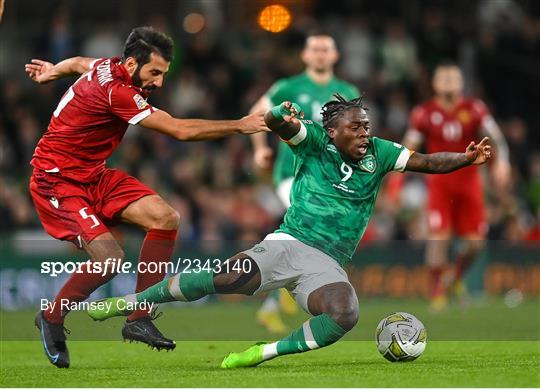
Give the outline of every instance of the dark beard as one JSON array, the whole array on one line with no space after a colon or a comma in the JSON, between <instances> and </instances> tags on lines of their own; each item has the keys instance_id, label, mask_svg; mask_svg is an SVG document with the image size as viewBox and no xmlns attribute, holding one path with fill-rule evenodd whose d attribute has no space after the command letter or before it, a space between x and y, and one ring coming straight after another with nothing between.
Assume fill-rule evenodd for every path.
<instances>
[{"instance_id":1,"label":"dark beard","mask_svg":"<svg viewBox=\"0 0 540 390\"><path fill-rule=\"evenodd\" d=\"M136 87L142 88L142 81L140 77L140 67L138 64L137 67L135 70L133 76L132 74L132 79L133 85L138 86Z\"/></svg>"},{"instance_id":2,"label":"dark beard","mask_svg":"<svg viewBox=\"0 0 540 390\"><path fill-rule=\"evenodd\" d=\"M137 65L137 67L135 70L134 74L132 75L132 79L133 85L142 89L145 93L146 94L150 94L156 87L153 85L144 87L143 89L142 85L142 81L140 77L140 65Z\"/></svg>"}]
</instances>

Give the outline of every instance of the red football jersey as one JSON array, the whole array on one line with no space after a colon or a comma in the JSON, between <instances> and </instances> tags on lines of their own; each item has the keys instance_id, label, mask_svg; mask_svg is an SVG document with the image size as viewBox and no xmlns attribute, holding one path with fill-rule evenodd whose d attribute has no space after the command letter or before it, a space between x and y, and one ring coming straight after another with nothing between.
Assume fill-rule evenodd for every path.
<instances>
[{"instance_id":1,"label":"red football jersey","mask_svg":"<svg viewBox=\"0 0 540 390\"><path fill-rule=\"evenodd\" d=\"M471 141L479 142L482 137L483 122L491 118L488 108L481 100L469 98L462 98L452 111L447 111L439 105L435 98L413 108L410 119L410 131L416 132L425 143L427 153L432 153L445 151L454 152L464 152ZM443 175L433 175L429 177L429 181L441 182L450 180L454 183L464 180L469 184L480 182L478 166L470 166L452 173ZM463 181L462 185L467 184Z\"/></svg>"},{"instance_id":2,"label":"red football jersey","mask_svg":"<svg viewBox=\"0 0 540 390\"><path fill-rule=\"evenodd\" d=\"M129 124L136 124L157 110L148 104L141 89L133 85L130 76L120 62L119 57L95 60L90 71L84 74L69 88L60 101L52 116L47 130L40 140L35 150L31 164L36 168L49 172L59 173L63 176L81 182L94 182L105 169L105 161L114 151L122 139Z\"/></svg>"}]
</instances>

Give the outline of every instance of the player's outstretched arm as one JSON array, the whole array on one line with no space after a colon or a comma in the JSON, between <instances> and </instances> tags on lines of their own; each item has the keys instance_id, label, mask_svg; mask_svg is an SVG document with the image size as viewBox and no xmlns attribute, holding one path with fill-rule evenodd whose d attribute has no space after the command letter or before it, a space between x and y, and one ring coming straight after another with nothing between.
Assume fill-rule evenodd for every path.
<instances>
[{"instance_id":1,"label":"player's outstretched arm","mask_svg":"<svg viewBox=\"0 0 540 390\"><path fill-rule=\"evenodd\" d=\"M266 112L264 119L269 129L277 133L283 140L289 140L299 133L301 126L300 122L297 118L303 118L303 112L297 104L286 101L277 106Z\"/></svg>"},{"instance_id":2,"label":"player's outstretched arm","mask_svg":"<svg viewBox=\"0 0 540 390\"><path fill-rule=\"evenodd\" d=\"M55 65L49 62L38 59L32 59L31 62L25 65L25 71L32 80L40 84L44 84L58 79L74 75L80 75L90 70L92 62L96 60L94 58L82 57L77 57L69 58L60 62Z\"/></svg>"},{"instance_id":3,"label":"player's outstretched arm","mask_svg":"<svg viewBox=\"0 0 540 390\"><path fill-rule=\"evenodd\" d=\"M261 132L251 135L251 140L253 145L254 151L254 160L257 166L264 169L269 169L272 163L273 151L269 146L267 140L267 135ZM266 95L263 95L254 105L250 110L250 114L261 112L265 112L271 109L271 103L269 99Z\"/></svg>"},{"instance_id":4,"label":"player's outstretched arm","mask_svg":"<svg viewBox=\"0 0 540 390\"><path fill-rule=\"evenodd\" d=\"M476 144L471 142L464 153L456 153L444 152L429 154L423 154L414 152L410 157L405 168L406 171L411 171L427 173L448 173L470 165L481 165L491 158L491 148L489 144L489 138L485 136L480 143Z\"/></svg>"},{"instance_id":5,"label":"player's outstretched arm","mask_svg":"<svg viewBox=\"0 0 540 390\"><path fill-rule=\"evenodd\" d=\"M191 119L182 119L174 118L166 112L161 110L157 110L138 123L144 127L149 128L170 136L181 141L200 141L221 138L228 135L235 134L251 134L269 130L265 125L262 113L248 115L238 120L213 120Z\"/></svg>"}]
</instances>

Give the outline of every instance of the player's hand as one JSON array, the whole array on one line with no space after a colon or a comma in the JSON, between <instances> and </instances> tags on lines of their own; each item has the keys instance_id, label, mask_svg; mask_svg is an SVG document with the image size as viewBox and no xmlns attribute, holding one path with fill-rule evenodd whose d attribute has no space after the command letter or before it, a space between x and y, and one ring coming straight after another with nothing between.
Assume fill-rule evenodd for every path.
<instances>
[{"instance_id":1,"label":"player's hand","mask_svg":"<svg viewBox=\"0 0 540 390\"><path fill-rule=\"evenodd\" d=\"M51 74L52 76L52 70L54 66L52 63L37 59L32 59L30 63L25 65L25 70L29 77L34 81L40 84L43 84L52 81Z\"/></svg>"},{"instance_id":2,"label":"player's hand","mask_svg":"<svg viewBox=\"0 0 540 390\"><path fill-rule=\"evenodd\" d=\"M484 163L491 158L491 147L489 144L489 137L485 137L477 144L471 142L466 149L465 154L466 159L473 165L480 165Z\"/></svg>"},{"instance_id":3,"label":"player's hand","mask_svg":"<svg viewBox=\"0 0 540 390\"><path fill-rule=\"evenodd\" d=\"M272 164L273 156L273 151L270 147L264 146L266 147L260 147L255 150L254 154L254 158L255 164L259 167L263 169L270 169Z\"/></svg>"},{"instance_id":4,"label":"player's hand","mask_svg":"<svg viewBox=\"0 0 540 390\"><path fill-rule=\"evenodd\" d=\"M264 131L267 132L271 130L266 126L264 119L264 112L257 112L259 113L254 113L246 116L240 119L238 128L242 134L251 134L260 132Z\"/></svg>"},{"instance_id":5,"label":"player's hand","mask_svg":"<svg viewBox=\"0 0 540 390\"><path fill-rule=\"evenodd\" d=\"M299 105L296 104L289 101L286 101L281 104L281 107L285 109L289 114L290 115L283 115L283 121L292 123L299 122L297 118L301 119L304 117L304 113L301 109Z\"/></svg>"}]
</instances>

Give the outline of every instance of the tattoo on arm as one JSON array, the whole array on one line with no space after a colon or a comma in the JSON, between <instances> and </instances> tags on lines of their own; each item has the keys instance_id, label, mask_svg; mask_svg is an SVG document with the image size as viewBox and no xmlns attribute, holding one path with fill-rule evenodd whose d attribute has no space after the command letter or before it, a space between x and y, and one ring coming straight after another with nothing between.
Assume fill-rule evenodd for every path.
<instances>
[{"instance_id":1,"label":"tattoo on arm","mask_svg":"<svg viewBox=\"0 0 540 390\"><path fill-rule=\"evenodd\" d=\"M458 153L444 152L429 154L424 154L415 152L410 157L407 163L405 170L410 171L426 173L448 173L472 164L466 159L466 158L464 153Z\"/></svg>"}]
</instances>

